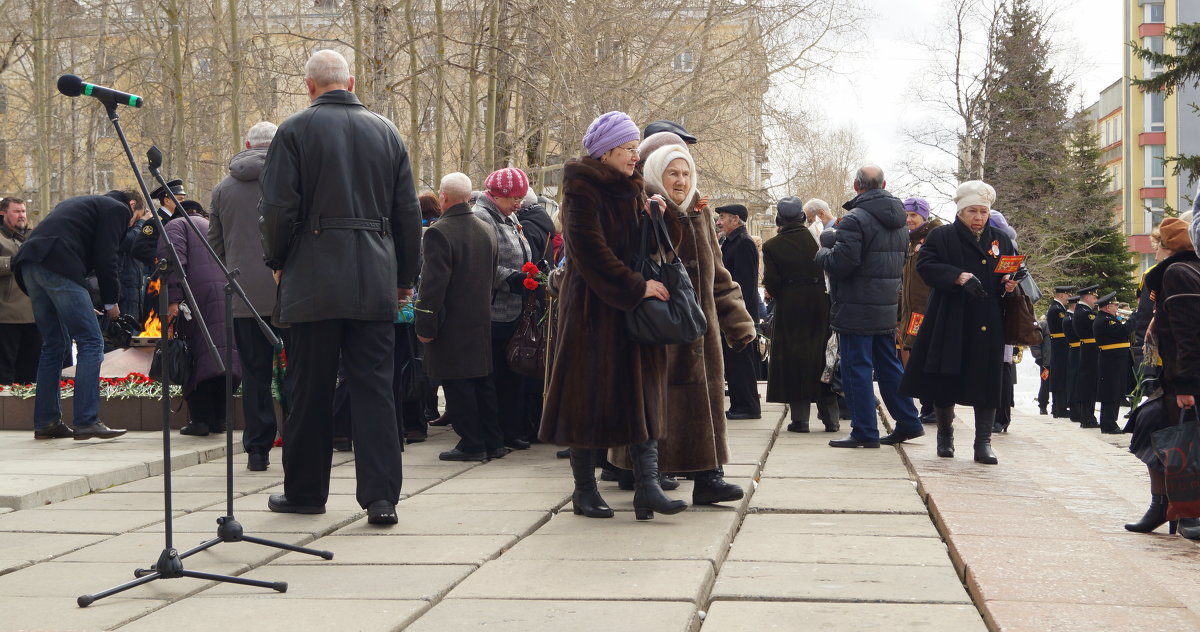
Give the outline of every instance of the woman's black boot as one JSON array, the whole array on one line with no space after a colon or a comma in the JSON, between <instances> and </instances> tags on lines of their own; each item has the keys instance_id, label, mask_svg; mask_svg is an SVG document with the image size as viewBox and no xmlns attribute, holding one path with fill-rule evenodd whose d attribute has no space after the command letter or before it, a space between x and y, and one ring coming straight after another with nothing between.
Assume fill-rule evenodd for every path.
<instances>
[{"instance_id":1,"label":"woman's black boot","mask_svg":"<svg viewBox=\"0 0 1200 632\"><path fill-rule=\"evenodd\" d=\"M688 506L685 501L671 499L664 494L659 479L657 443L654 439L630 445L630 455L633 463L635 480L634 501L635 516L637 520L651 520L655 512L671 515L684 511Z\"/></svg>"},{"instance_id":2,"label":"woman's black boot","mask_svg":"<svg viewBox=\"0 0 1200 632\"><path fill-rule=\"evenodd\" d=\"M1168 522L1167 517L1168 497L1164 494L1152 494L1151 504L1142 518L1138 522L1125 524L1124 526L1126 530L1139 533L1149 533L1155 530L1164 524ZM1170 529L1173 534L1175 529L1173 524Z\"/></svg>"},{"instance_id":3,"label":"woman's black boot","mask_svg":"<svg viewBox=\"0 0 1200 632\"><path fill-rule=\"evenodd\" d=\"M979 463L986 464L998 464L998 459L991 447L991 439L996 409L975 409L975 423L976 429L974 447L974 460Z\"/></svg>"},{"instance_id":4,"label":"woman's black boot","mask_svg":"<svg viewBox=\"0 0 1200 632\"><path fill-rule=\"evenodd\" d=\"M572 503L574 514L595 518L610 518L615 514L599 494L595 477L594 450L583 448L570 448L570 460L575 486L572 496Z\"/></svg>"},{"instance_id":5,"label":"woman's black boot","mask_svg":"<svg viewBox=\"0 0 1200 632\"><path fill-rule=\"evenodd\" d=\"M1189 540L1200 540L1200 518L1180 518L1178 521L1178 533ZM1176 524L1172 522L1172 527Z\"/></svg>"},{"instance_id":6,"label":"woman's black boot","mask_svg":"<svg viewBox=\"0 0 1200 632\"><path fill-rule=\"evenodd\" d=\"M693 505L704 505L741 500L744 496L744 491L740 486L727 482L723 477L723 472L721 468L698 472L694 475Z\"/></svg>"},{"instance_id":7,"label":"woman's black boot","mask_svg":"<svg viewBox=\"0 0 1200 632\"><path fill-rule=\"evenodd\" d=\"M944 408L935 408L935 414L937 425L937 456L945 458L954 458L953 434L954 408L951 406Z\"/></svg>"}]
</instances>

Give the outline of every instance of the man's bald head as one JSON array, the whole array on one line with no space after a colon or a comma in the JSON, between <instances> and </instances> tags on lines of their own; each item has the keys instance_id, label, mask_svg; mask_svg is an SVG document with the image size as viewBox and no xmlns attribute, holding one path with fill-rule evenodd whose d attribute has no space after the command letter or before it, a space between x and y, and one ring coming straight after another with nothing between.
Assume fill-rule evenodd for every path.
<instances>
[{"instance_id":1,"label":"man's bald head","mask_svg":"<svg viewBox=\"0 0 1200 632\"><path fill-rule=\"evenodd\" d=\"M881 189L886 186L886 182L884 174L881 168L875 165L865 165L857 171L854 183L854 189L859 192L863 192L876 189Z\"/></svg>"},{"instance_id":2,"label":"man's bald head","mask_svg":"<svg viewBox=\"0 0 1200 632\"><path fill-rule=\"evenodd\" d=\"M354 85L354 77L350 74L348 62L342 54L330 49L323 49L314 52L305 65L305 82L311 99L334 90L342 90L353 91Z\"/></svg>"}]
</instances>

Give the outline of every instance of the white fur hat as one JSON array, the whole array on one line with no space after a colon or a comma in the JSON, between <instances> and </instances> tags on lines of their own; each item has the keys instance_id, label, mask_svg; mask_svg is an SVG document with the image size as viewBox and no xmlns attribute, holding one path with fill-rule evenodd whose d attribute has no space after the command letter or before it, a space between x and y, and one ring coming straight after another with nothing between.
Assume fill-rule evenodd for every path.
<instances>
[{"instance_id":1,"label":"white fur hat","mask_svg":"<svg viewBox=\"0 0 1200 632\"><path fill-rule=\"evenodd\" d=\"M961 183L957 189L953 199L959 212L970 206L981 205L990 209L996 200L996 191L991 185L979 180L972 180Z\"/></svg>"}]
</instances>

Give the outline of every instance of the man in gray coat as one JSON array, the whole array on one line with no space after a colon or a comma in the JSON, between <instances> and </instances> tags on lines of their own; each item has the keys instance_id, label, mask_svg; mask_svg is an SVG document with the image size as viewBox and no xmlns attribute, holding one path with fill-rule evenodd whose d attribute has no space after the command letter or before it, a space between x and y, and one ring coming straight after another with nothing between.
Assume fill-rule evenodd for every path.
<instances>
[{"instance_id":1,"label":"man in gray coat","mask_svg":"<svg viewBox=\"0 0 1200 632\"><path fill-rule=\"evenodd\" d=\"M208 241L227 268L240 270L238 279L251 303L250 308L237 297L232 297L234 334L242 367L243 408L246 424L242 440L248 458L247 467L253 471L265 471L269 465L269 453L277 433L277 420L271 389L274 348L260 329L255 314L268 320L276 304L276 288L270 269L264 264L258 230L258 208L261 196L260 178L269 146L277 130L276 124L264 121L255 124L246 133L245 150L230 158L229 173L213 190L210 208ZM275 334L286 342L286 330L272 327Z\"/></svg>"},{"instance_id":2,"label":"man in gray coat","mask_svg":"<svg viewBox=\"0 0 1200 632\"><path fill-rule=\"evenodd\" d=\"M425 368L431 378L440 380L446 400L446 412L460 440L454 449L441 453L438 458L449 461L481 461L507 454L499 421L496 389L492 377L492 332L490 309L498 252L497 240L492 229L473 212L468 202L471 195L471 181L464 173L450 173L440 182L441 218L424 233L422 279L414 326L419 339L426 344Z\"/></svg>"},{"instance_id":3,"label":"man in gray coat","mask_svg":"<svg viewBox=\"0 0 1200 632\"><path fill-rule=\"evenodd\" d=\"M882 170L875 165L859 169L853 184L857 196L842 206L850 211L822 234L816 260L829 277L831 303L830 326L839 336L842 381L846 399L851 409L851 434L848 438L829 441L830 447L851 448L878 448L881 443L890 445L925 434L912 399L898 394L903 368L896 354L895 337L899 291L908 242L905 211L902 202L885 190L886 182ZM872 385L873 376L878 380L881 397L896 424L895 432L883 438L879 437L875 395Z\"/></svg>"},{"instance_id":4,"label":"man in gray coat","mask_svg":"<svg viewBox=\"0 0 1200 632\"><path fill-rule=\"evenodd\" d=\"M270 496L269 509L286 513L323 513L328 495L332 453L332 401L340 357L354 405L351 418L356 436L357 500L372 524L394 524L402 479L401 453L393 391L394 326L400 302L409 298L418 272L421 218L407 151L393 122L366 109L353 93L354 81L344 56L332 50L317 50L306 63L304 80L312 105L283 122L270 146L261 180L260 224L265 260L279 284L279 319L292 327L287 382L293 399L283 433L284 493Z\"/></svg>"}]
</instances>

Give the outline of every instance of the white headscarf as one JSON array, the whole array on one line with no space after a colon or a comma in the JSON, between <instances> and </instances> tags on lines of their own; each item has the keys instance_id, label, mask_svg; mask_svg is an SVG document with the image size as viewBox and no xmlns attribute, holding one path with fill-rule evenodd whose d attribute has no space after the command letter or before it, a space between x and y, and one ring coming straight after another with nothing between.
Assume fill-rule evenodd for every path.
<instances>
[{"instance_id":1,"label":"white headscarf","mask_svg":"<svg viewBox=\"0 0 1200 632\"><path fill-rule=\"evenodd\" d=\"M690 187L685 196L683 203L679 205L681 210L686 210L691 204L697 194L697 172L694 160L686 148L675 145L666 145L655 150L646 158L643 170L643 176L647 188L652 193L658 193L669 199L663 180L663 174L670 163L675 159L682 158L687 162L691 174Z\"/></svg>"}]
</instances>

